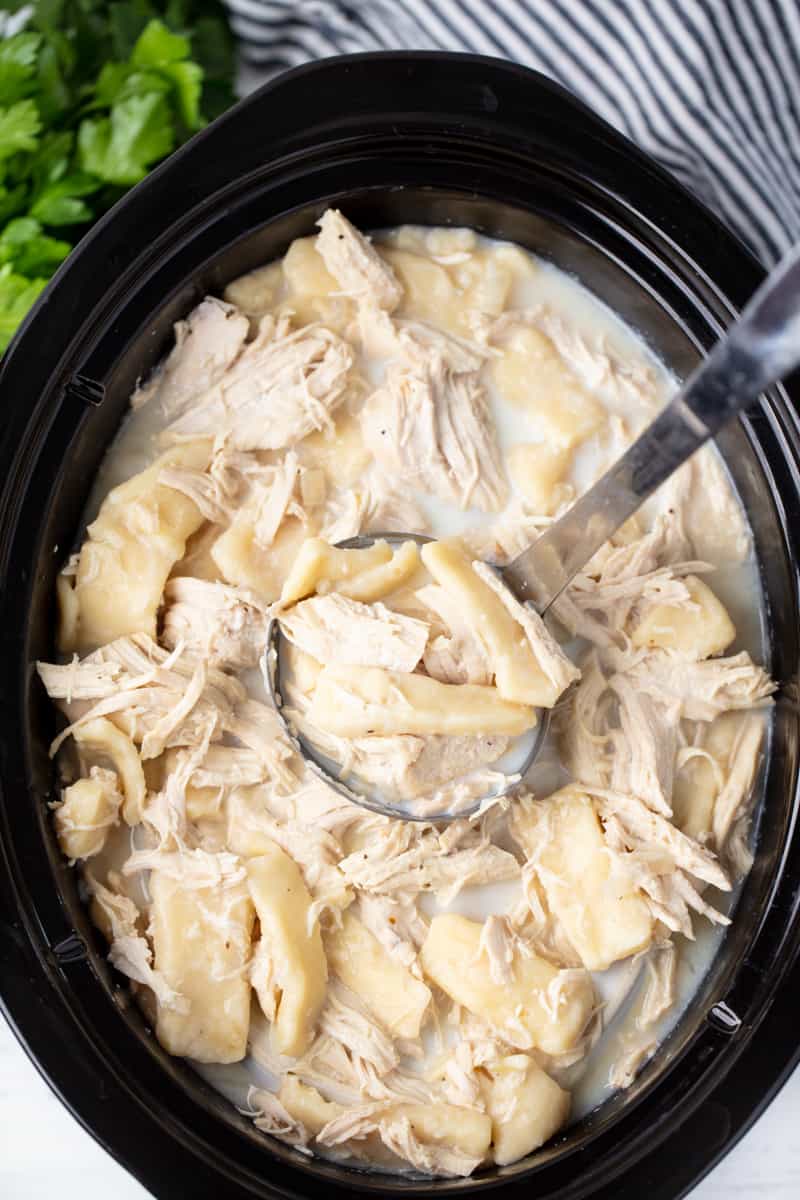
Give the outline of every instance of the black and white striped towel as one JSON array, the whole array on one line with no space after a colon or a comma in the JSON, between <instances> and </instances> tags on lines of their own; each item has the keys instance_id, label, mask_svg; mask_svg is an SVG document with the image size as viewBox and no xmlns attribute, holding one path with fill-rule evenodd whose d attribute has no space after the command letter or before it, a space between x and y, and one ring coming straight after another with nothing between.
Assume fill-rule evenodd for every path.
<instances>
[{"instance_id":1,"label":"black and white striped towel","mask_svg":"<svg viewBox=\"0 0 800 1200\"><path fill-rule=\"evenodd\" d=\"M508 58L538 69L562 83L658 160L703 199L746 240L764 263L771 264L800 234L800 0L225 0L253 83L300 62L341 53L404 48L465 50Z\"/></svg>"}]
</instances>

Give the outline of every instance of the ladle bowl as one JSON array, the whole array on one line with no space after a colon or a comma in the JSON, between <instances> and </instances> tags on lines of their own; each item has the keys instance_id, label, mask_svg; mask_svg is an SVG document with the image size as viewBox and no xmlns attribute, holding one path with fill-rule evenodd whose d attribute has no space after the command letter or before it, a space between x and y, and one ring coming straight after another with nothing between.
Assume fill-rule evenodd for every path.
<instances>
[{"instance_id":1,"label":"ladle bowl","mask_svg":"<svg viewBox=\"0 0 800 1200\"><path fill-rule=\"evenodd\" d=\"M502 762L491 764L494 773L505 775L505 782L466 805L439 811L415 806L414 802L402 797L392 798L391 793L367 789L354 773L348 773L328 755L323 754L310 738L300 732L286 711L284 664L285 658L279 611L270 618L267 629L266 648L261 660L262 675L276 712L290 741L312 771L328 785L349 800L373 812L399 819L445 823L472 815L511 792L525 776L537 759L549 732L550 712L545 708L536 709L536 723L529 732L514 740L517 746L524 739L528 744L520 761L515 761L513 769L505 770ZM413 533L378 532L373 534L356 536L336 543L336 549L364 549L379 541L398 546L411 540L421 545L435 540L429 536Z\"/></svg>"}]
</instances>

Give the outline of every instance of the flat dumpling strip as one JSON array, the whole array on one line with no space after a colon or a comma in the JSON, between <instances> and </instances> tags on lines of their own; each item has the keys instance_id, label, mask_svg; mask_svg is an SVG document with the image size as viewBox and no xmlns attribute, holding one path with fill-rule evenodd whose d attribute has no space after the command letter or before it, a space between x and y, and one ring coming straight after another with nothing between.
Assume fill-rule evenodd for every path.
<instances>
[{"instance_id":1,"label":"flat dumpling strip","mask_svg":"<svg viewBox=\"0 0 800 1200\"><path fill-rule=\"evenodd\" d=\"M480 579L491 589L523 631L539 668L549 681L557 699L574 682L580 678L580 671L559 646L539 614L530 606L521 604L487 563L475 561L472 568Z\"/></svg>"},{"instance_id":2,"label":"flat dumpling strip","mask_svg":"<svg viewBox=\"0 0 800 1200\"><path fill-rule=\"evenodd\" d=\"M231 886L194 887L184 879L155 868L151 873L148 886L152 900L150 925L156 965L166 982L188 1002L186 1012L159 1003L156 1022L156 1036L167 1051L203 1062L230 1063L240 1061L246 1054L250 1015L250 982L248 977L254 909L246 886L242 881Z\"/></svg>"},{"instance_id":3,"label":"flat dumpling strip","mask_svg":"<svg viewBox=\"0 0 800 1200\"><path fill-rule=\"evenodd\" d=\"M312 431L330 427L332 414L344 397L354 360L352 347L332 331L315 324L291 332L287 323L267 316L262 319L257 337L248 345L234 365L160 436L166 443L204 436L213 437L218 444L241 450L270 450L292 446Z\"/></svg>"},{"instance_id":4,"label":"flat dumpling strip","mask_svg":"<svg viewBox=\"0 0 800 1200\"><path fill-rule=\"evenodd\" d=\"M119 812L123 799L118 786L118 777L115 772L94 765L90 770L88 777L82 778L64 789L59 802L52 806L56 832L62 852L68 860L88 859L102 851L111 828L119 823Z\"/></svg>"},{"instance_id":5,"label":"flat dumpling strip","mask_svg":"<svg viewBox=\"0 0 800 1200\"><path fill-rule=\"evenodd\" d=\"M399 672L412 672L421 659L428 639L429 627L425 622L392 611L380 603L366 604L332 593L307 599L280 615L281 629L291 642L320 662L382 667Z\"/></svg>"},{"instance_id":6,"label":"flat dumpling strip","mask_svg":"<svg viewBox=\"0 0 800 1200\"><path fill-rule=\"evenodd\" d=\"M581 1038L594 1008L595 998L591 977L585 972L564 972L533 952L515 955L510 979L501 985L492 980L480 953L482 925L456 914L449 913L435 916L419 955L426 976L461 1005L485 1021L509 1044L524 1049L538 1048L549 1054L562 1054L572 1049Z\"/></svg>"},{"instance_id":7,"label":"flat dumpling strip","mask_svg":"<svg viewBox=\"0 0 800 1200\"><path fill-rule=\"evenodd\" d=\"M307 1049L324 1000L327 986L327 966L318 922L308 919L312 902L297 864L273 842L262 847L263 853L247 861L248 884L261 927L261 937L256 950L253 967L253 982L264 1014L272 1021L272 1042L277 1053L297 1057Z\"/></svg>"},{"instance_id":8,"label":"flat dumpling strip","mask_svg":"<svg viewBox=\"0 0 800 1200\"><path fill-rule=\"evenodd\" d=\"M502 735L421 735L399 734L384 736L342 737L328 732L311 722L307 716L310 701L291 684L286 688L290 706L285 709L285 715L303 737L321 752L336 761L345 774L353 774L361 781L384 787L406 800L432 796L443 786L497 760L508 749L509 737ZM438 807L429 811L442 811L441 797L437 797Z\"/></svg>"},{"instance_id":9,"label":"flat dumpling strip","mask_svg":"<svg viewBox=\"0 0 800 1200\"><path fill-rule=\"evenodd\" d=\"M288 606L316 592L322 593L334 590L340 595L365 603L371 603L396 590L409 580L419 567L419 555L416 542L409 540L393 549L387 541L379 540L364 548L339 548L331 545L321 537L313 537L305 540L300 547L283 586L280 597L282 606Z\"/></svg>"},{"instance_id":10,"label":"flat dumpling strip","mask_svg":"<svg viewBox=\"0 0 800 1200\"><path fill-rule=\"evenodd\" d=\"M327 209L318 222L320 232L316 239L315 245L327 268L344 293L359 301L391 312L402 299L402 288L389 264L383 260L367 239L336 209Z\"/></svg>"},{"instance_id":11,"label":"flat dumpling strip","mask_svg":"<svg viewBox=\"0 0 800 1200\"><path fill-rule=\"evenodd\" d=\"M489 335L491 340L503 337L516 329L527 327L537 329L549 339L569 370L573 372L590 393L640 406L646 411L657 406L659 402L658 378L654 369L643 357L627 354L623 360L604 332L590 336L583 330L568 322L548 305L537 305L536 307L510 311L502 314L492 325Z\"/></svg>"},{"instance_id":12,"label":"flat dumpling strip","mask_svg":"<svg viewBox=\"0 0 800 1200\"><path fill-rule=\"evenodd\" d=\"M506 701L551 708L569 683L580 676L580 672L560 649L538 615L525 609L484 564L473 562L456 541L427 542L421 549L422 561L438 584L452 596L462 618L485 651L487 662L495 677L498 692Z\"/></svg>"},{"instance_id":13,"label":"flat dumpling strip","mask_svg":"<svg viewBox=\"0 0 800 1200\"><path fill-rule=\"evenodd\" d=\"M438 355L433 357L426 369L396 362L387 369L385 384L369 397L362 412L364 440L380 464L387 470L407 480L408 484L466 509L472 505L486 511L500 511L509 495L486 393L476 373L453 373Z\"/></svg>"},{"instance_id":14,"label":"flat dumpling strip","mask_svg":"<svg viewBox=\"0 0 800 1200\"><path fill-rule=\"evenodd\" d=\"M651 943L653 924L647 904L630 881L613 870L613 857L606 842L603 828L591 800L576 787L569 786L540 801L519 797L512 811L511 830L524 851L544 890L550 910L560 922L585 967L590 970L605 970L616 961L642 951Z\"/></svg>"},{"instance_id":15,"label":"flat dumpling strip","mask_svg":"<svg viewBox=\"0 0 800 1200\"><path fill-rule=\"evenodd\" d=\"M140 758L131 739L108 719L100 718L86 723L75 730L74 739L82 759L89 760L100 758L111 762L123 793L122 813L128 826L136 826L141 820L146 797L146 784Z\"/></svg>"},{"instance_id":16,"label":"flat dumpling strip","mask_svg":"<svg viewBox=\"0 0 800 1200\"><path fill-rule=\"evenodd\" d=\"M307 715L309 722L339 737L404 734L484 734L515 735L524 733L536 725L534 708L504 700L496 688L479 685L449 685L419 674L408 675L375 667L366 668L327 666L320 673Z\"/></svg>"},{"instance_id":17,"label":"flat dumpling strip","mask_svg":"<svg viewBox=\"0 0 800 1200\"><path fill-rule=\"evenodd\" d=\"M695 575L687 574L682 582L686 595L675 602L656 603L647 607L633 629L631 637L633 645L670 649L692 659L699 660L723 653L736 638L736 630L727 610L709 586Z\"/></svg>"},{"instance_id":18,"label":"flat dumpling strip","mask_svg":"<svg viewBox=\"0 0 800 1200\"><path fill-rule=\"evenodd\" d=\"M595 396L583 386L561 357L551 339L533 326L516 323L502 339L503 351L491 364L491 372L495 385L504 399L524 412L527 426L533 425L537 440L566 451L571 450L597 431L607 419L607 411Z\"/></svg>"},{"instance_id":19,"label":"flat dumpling strip","mask_svg":"<svg viewBox=\"0 0 800 1200\"><path fill-rule=\"evenodd\" d=\"M342 855L342 847L336 837L324 827L324 815L298 813L295 805L298 792L281 795L274 789L235 789L226 800L227 846L246 859L258 858L278 847L296 863L312 901L306 912L307 925L314 925L325 910L331 912L333 921L352 902L353 894L337 865Z\"/></svg>"},{"instance_id":20,"label":"flat dumpling strip","mask_svg":"<svg viewBox=\"0 0 800 1200\"><path fill-rule=\"evenodd\" d=\"M380 1024L394 1037L412 1039L419 1038L422 1023L431 1002L431 993L427 986L389 953L362 922L349 910L342 915L339 925L328 932L324 941L329 967L351 992L357 995Z\"/></svg>"},{"instance_id":21,"label":"flat dumpling strip","mask_svg":"<svg viewBox=\"0 0 800 1200\"><path fill-rule=\"evenodd\" d=\"M124 635L145 634L155 638L158 611L166 581L175 563L183 556L187 539L200 528L204 518L194 503L187 497L159 482L162 470L173 465L204 470L210 460L211 442L197 441L171 448L147 468L108 493L81 549L74 584L75 613L73 644L63 648L70 650L102 645Z\"/></svg>"},{"instance_id":22,"label":"flat dumpling strip","mask_svg":"<svg viewBox=\"0 0 800 1200\"><path fill-rule=\"evenodd\" d=\"M481 1082L487 1110L492 1119L492 1158L496 1164L502 1166L520 1159L547 1141L566 1121L570 1106L570 1094L549 1077L528 1055L518 1054L496 1059L485 1068Z\"/></svg>"}]
</instances>

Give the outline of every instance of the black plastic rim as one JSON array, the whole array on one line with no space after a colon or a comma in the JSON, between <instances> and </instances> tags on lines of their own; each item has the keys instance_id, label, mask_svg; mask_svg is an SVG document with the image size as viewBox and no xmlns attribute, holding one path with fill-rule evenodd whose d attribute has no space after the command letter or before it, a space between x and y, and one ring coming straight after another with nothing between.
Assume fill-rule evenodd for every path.
<instances>
[{"instance_id":1,"label":"black plastic rim","mask_svg":"<svg viewBox=\"0 0 800 1200\"><path fill-rule=\"evenodd\" d=\"M763 273L737 241L673 180L561 88L522 67L475 56L415 53L353 56L300 67L261 89L193 140L118 205L84 240L39 301L5 357L0 376L6 418L0 434L0 590L2 740L0 744L0 982L4 1012L42 1074L85 1127L155 1195L302 1197L480 1192L546 1197L680 1197L725 1153L769 1101L799 1058L792 994L800 982L800 839L796 834L798 536L800 439L794 386L777 390L743 424L728 460L742 458L740 485L764 503L762 569L774 584L771 617L782 696L776 711L770 801L762 827L758 860L742 892L736 947L701 983L699 1012L680 1024L622 1102L613 1100L529 1163L487 1173L471 1181L426 1182L353 1172L303 1157L255 1133L184 1067L159 1051L107 970L46 822L53 778L42 752L48 717L32 671L32 658L47 651L56 537L71 537L98 455L113 433L131 384L164 350L169 322L214 289L311 224L329 201L341 200L358 220L457 220L525 242L540 221L559 262L579 273L602 255L610 304L629 302L630 282L664 313L664 329L639 321L671 361L690 361L750 295ZM720 1001L737 1015L738 1025L718 1019Z\"/></svg>"}]
</instances>

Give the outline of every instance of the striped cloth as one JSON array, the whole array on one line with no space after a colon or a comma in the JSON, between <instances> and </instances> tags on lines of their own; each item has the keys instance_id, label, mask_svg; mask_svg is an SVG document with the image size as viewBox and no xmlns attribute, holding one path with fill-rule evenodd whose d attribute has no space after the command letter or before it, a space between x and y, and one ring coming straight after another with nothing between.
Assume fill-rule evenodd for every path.
<instances>
[{"instance_id":1,"label":"striped cloth","mask_svg":"<svg viewBox=\"0 0 800 1200\"><path fill-rule=\"evenodd\" d=\"M289 66L339 53L402 48L464 50L511 59L538 69L563 84L672 172L744 238L764 264L771 265L800 235L800 0L225 0L242 47L247 84L254 84Z\"/></svg>"}]
</instances>

